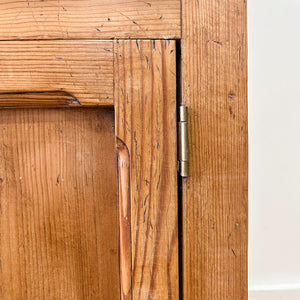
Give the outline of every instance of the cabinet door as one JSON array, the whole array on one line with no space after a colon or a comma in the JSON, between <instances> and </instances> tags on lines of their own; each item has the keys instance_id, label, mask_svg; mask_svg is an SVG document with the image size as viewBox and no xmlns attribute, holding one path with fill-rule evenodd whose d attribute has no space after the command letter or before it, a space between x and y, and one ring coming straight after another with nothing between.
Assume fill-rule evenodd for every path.
<instances>
[{"instance_id":1,"label":"cabinet door","mask_svg":"<svg viewBox=\"0 0 300 300\"><path fill-rule=\"evenodd\" d=\"M178 299L178 235L177 212L176 131L176 88L175 41L140 40L124 41L30 41L0 42L0 234L0 299Z\"/></svg>"}]
</instances>

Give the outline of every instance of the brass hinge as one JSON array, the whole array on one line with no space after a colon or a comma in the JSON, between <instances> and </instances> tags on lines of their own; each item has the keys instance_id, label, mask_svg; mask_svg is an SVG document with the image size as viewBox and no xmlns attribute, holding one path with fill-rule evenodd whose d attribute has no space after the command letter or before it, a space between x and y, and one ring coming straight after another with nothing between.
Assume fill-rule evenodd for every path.
<instances>
[{"instance_id":1,"label":"brass hinge","mask_svg":"<svg viewBox=\"0 0 300 300\"><path fill-rule=\"evenodd\" d=\"M188 119L188 110L187 106L183 105L182 104L179 108L179 112L178 131L178 171L182 177L188 177L189 175L189 160L188 141L188 127L187 129L188 123L187 125Z\"/></svg>"}]
</instances>

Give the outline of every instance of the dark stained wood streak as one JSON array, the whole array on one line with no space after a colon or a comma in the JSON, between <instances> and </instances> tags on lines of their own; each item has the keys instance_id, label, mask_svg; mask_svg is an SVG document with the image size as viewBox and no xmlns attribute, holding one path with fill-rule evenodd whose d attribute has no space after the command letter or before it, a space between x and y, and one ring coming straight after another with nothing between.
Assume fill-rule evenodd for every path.
<instances>
[{"instance_id":1,"label":"dark stained wood streak","mask_svg":"<svg viewBox=\"0 0 300 300\"><path fill-rule=\"evenodd\" d=\"M79 99L70 93L63 91L51 91L47 92L34 92L0 93L0 109L9 108L46 108L57 107L76 106L81 105Z\"/></svg>"},{"instance_id":2,"label":"dark stained wood streak","mask_svg":"<svg viewBox=\"0 0 300 300\"><path fill-rule=\"evenodd\" d=\"M123 141L118 138L116 140L117 159L118 175L118 187L119 193L118 197L119 199L118 203L119 215L119 239L120 271L120 284L121 300L132 300L132 273L131 250L131 210L130 187L130 158L129 151L127 147Z\"/></svg>"},{"instance_id":3,"label":"dark stained wood streak","mask_svg":"<svg viewBox=\"0 0 300 300\"><path fill-rule=\"evenodd\" d=\"M176 60L175 41L138 41L114 41L114 97L116 120L116 135L124 141L128 147L130 154L131 180L132 271L132 294L134 300L147 299L178 299L178 232L177 209L176 136Z\"/></svg>"}]
</instances>

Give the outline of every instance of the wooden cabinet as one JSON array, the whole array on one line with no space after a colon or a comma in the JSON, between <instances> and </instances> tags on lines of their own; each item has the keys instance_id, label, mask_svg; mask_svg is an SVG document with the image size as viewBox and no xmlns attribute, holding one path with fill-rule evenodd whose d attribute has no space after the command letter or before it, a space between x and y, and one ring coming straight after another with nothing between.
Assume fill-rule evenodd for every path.
<instances>
[{"instance_id":1,"label":"wooden cabinet","mask_svg":"<svg viewBox=\"0 0 300 300\"><path fill-rule=\"evenodd\" d=\"M1 280L3 299L118 299L121 292L122 299L139 298L152 294L155 298L178 298L178 259L176 101L176 46L174 41L155 40L111 41L24 41L2 42L1 49L0 119L1 123L1 192L2 204L1 231L2 237L0 249L2 266Z\"/></svg>"},{"instance_id":2,"label":"wooden cabinet","mask_svg":"<svg viewBox=\"0 0 300 300\"><path fill-rule=\"evenodd\" d=\"M0 277L0 299L135 299L247 299L247 138L245 2L236 0L226 0L222 5L215 1L133 1L107 0L57 1L8 1L0 4ZM177 109L180 104L188 105L188 133L190 160L190 176L182 179L177 172Z\"/></svg>"}]
</instances>

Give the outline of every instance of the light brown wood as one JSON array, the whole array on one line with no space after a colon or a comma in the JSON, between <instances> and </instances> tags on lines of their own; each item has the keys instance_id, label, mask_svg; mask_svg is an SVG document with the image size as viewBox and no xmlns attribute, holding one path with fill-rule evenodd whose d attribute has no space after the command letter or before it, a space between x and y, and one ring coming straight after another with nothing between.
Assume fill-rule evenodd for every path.
<instances>
[{"instance_id":1,"label":"light brown wood","mask_svg":"<svg viewBox=\"0 0 300 300\"><path fill-rule=\"evenodd\" d=\"M121 300L132 300L132 267L131 254L132 250L131 245L131 205L130 192L131 188L130 181L130 157L129 150L123 142L117 138L116 143L117 147L118 167L118 179L119 193L118 197L119 199L118 203L119 213L119 239L120 251L119 249L120 257L120 266Z\"/></svg>"},{"instance_id":2,"label":"light brown wood","mask_svg":"<svg viewBox=\"0 0 300 300\"><path fill-rule=\"evenodd\" d=\"M113 42L109 41L14 41L12 42L0 42L0 101L15 101L11 96L4 99L3 93L45 92L64 91L70 93L74 96L84 105L113 105Z\"/></svg>"},{"instance_id":3,"label":"light brown wood","mask_svg":"<svg viewBox=\"0 0 300 300\"><path fill-rule=\"evenodd\" d=\"M180 0L133 0L129 1L119 0L82 0L78 1L70 0L49 1L31 0L6 0L0 2L0 40L29 39L102 39L125 38L179 38L181 30L180 21Z\"/></svg>"},{"instance_id":4,"label":"light brown wood","mask_svg":"<svg viewBox=\"0 0 300 300\"><path fill-rule=\"evenodd\" d=\"M118 231L117 220L117 183L113 111L109 109L92 109L71 108L67 109L18 109L0 110L0 268L0 299L119 299Z\"/></svg>"},{"instance_id":5,"label":"light brown wood","mask_svg":"<svg viewBox=\"0 0 300 300\"><path fill-rule=\"evenodd\" d=\"M116 41L114 45L115 60L114 65L114 96L116 116L116 134L128 147L130 155L131 179L132 269L132 299L178 299L178 252L177 195L176 144L176 54L174 41L157 41Z\"/></svg>"},{"instance_id":6,"label":"light brown wood","mask_svg":"<svg viewBox=\"0 0 300 300\"><path fill-rule=\"evenodd\" d=\"M238 0L208 1L204 0L182 0L182 102L189 106L190 178L183 180L183 291L184 299L218 299L222 300L247 299L247 212L248 208L247 195L248 180L247 151L247 46L246 23L246 0Z\"/></svg>"}]
</instances>

